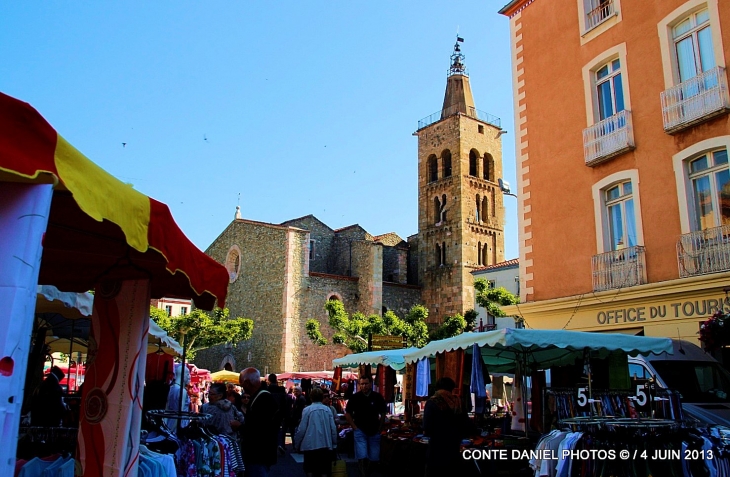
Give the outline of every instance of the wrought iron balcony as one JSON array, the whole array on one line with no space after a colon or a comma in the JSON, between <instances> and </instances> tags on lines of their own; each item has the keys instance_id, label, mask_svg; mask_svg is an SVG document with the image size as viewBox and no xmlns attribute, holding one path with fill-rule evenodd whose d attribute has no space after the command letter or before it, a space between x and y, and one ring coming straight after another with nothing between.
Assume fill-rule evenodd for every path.
<instances>
[{"instance_id":1,"label":"wrought iron balcony","mask_svg":"<svg viewBox=\"0 0 730 477\"><path fill-rule=\"evenodd\" d=\"M646 274L645 251L643 246L635 246L592 256L592 263L593 291L601 291L629 287L639 285L646 283Z\"/></svg>"},{"instance_id":2,"label":"wrought iron balcony","mask_svg":"<svg viewBox=\"0 0 730 477\"><path fill-rule=\"evenodd\" d=\"M613 0L609 0L607 1L599 2L599 5L586 14L586 32L591 30L616 14Z\"/></svg>"},{"instance_id":3,"label":"wrought iron balcony","mask_svg":"<svg viewBox=\"0 0 730 477\"><path fill-rule=\"evenodd\" d=\"M719 226L682 235L677 243L677 252L680 278L726 271L730 270L730 225Z\"/></svg>"},{"instance_id":4,"label":"wrought iron balcony","mask_svg":"<svg viewBox=\"0 0 730 477\"><path fill-rule=\"evenodd\" d=\"M583 130L583 137L585 162L587 166L593 166L625 152L635 148L632 124L632 116L630 110L624 110L593 125Z\"/></svg>"},{"instance_id":5,"label":"wrought iron balcony","mask_svg":"<svg viewBox=\"0 0 730 477\"><path fill-rule=\"evenodd\" d=\"M458 105L456 105L443 109L432 114L423 119L418 121L418 128L419 130L429 125L446 118L460 113L472 118L477 119L501 129L501 120L497 117L472 107L467 107L467 112L460 111Z\"/></svg>"},{"instance_id":6,"label":"wrought iron balcony","mask_svg":"<svg viewBox=\"0 0 730 477\"><path fill-rule=\"evenodd\" d=\"M730 99L728 95L728 87L725 69L721 67L716 67L662 92L661 99L664 129L668 133L673 133L690 126L707 120L730 111Z\"/></svg>"}]
</instances>

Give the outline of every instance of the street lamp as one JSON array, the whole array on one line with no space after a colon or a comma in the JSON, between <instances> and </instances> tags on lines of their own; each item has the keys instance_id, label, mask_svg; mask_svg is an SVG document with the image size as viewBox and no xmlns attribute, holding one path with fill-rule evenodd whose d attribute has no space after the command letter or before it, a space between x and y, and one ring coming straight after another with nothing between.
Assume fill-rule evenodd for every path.
<instances>
[{"instance_id":1,"label":"street lamp","mask_svg":"<svg viewBox=\"0 0 730 477\"><path fill-rule=\"evenodd\" d=\"M504 195L509 195L514 197L517 198L516 194L511 193L511 191L509 183L500 178L499 180L498 178L498 184L500 189Z\"/></svg>"}]
</instances>

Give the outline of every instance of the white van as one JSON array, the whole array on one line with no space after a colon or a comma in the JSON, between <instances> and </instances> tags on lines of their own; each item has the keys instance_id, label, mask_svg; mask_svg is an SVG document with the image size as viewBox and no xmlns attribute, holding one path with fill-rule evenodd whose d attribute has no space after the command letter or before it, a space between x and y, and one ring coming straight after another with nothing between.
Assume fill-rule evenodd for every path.
<instances>
[{"instance_id":1,"label":"white van","mask_svg":"<svg viewBox=\"0 0 730 477\"><path fill-rule=\"evenodd\" d=\"M629 373L634 386L645 382L653 376L659 386L679 391L682 397L682 407L686 416L696 419L705 424L716 424L730 427L730 373L716 360L696 345L684 340L673 340L674 355L663 353L659 355L629 357Z\"/></svg>"}]
</instances>

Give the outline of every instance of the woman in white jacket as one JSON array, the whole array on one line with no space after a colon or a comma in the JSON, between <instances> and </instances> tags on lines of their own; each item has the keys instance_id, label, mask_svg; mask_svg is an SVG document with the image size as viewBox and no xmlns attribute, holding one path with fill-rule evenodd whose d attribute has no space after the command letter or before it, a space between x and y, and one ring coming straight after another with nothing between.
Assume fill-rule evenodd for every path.
<instances>
[{"instance_id":1,"label":"woman in white jacket","mask_svg":"<svg viewBox=\"0 0 730 477\"><path fill-rule=\"evenodd\" d=\"M323 392L320 388L313 388L310 395L313 404L303 409L302 418L294 438L295 449L304 453L304 470L308 477L323 476L330 476L334 450L337 445L337 429L330 409L322 404Z\"/></svg>"}]
</instances>

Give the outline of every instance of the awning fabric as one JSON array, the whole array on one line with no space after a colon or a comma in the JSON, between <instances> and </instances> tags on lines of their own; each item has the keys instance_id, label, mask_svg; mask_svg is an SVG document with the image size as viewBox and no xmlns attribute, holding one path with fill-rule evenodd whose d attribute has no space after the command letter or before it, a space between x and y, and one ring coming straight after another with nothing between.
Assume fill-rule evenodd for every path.
<instances>
[{"instance_id":1,"label":"awning fabric","mask_svg":"<svg viewBox=\"0 0 730 477\"><path fill-rule=\"evenodd\" d=\"M221 370L211 374L211 381L216 382L224 382L239 383L239 373L232 371L225 370Z\"/></svg>"},{"instance_id":2,"label":"awning fabric","mask_svg":"<svg viewBox=\"0 0 730 477\"><path fill-rule=\"evenodd\" d=\"M406 362L404 357L406 353L414 352L418 351L418 348L408 348L404 349L374 351L352 354L339 358L333 360L333 366L338 367L346 367L353 368L362 365L368 365L375 366L381 364L392 368L398 370L405 368Z\"/></svg>"},{"instance_id":3,"label":"awning fabric","mask_svg":"<svg viewBox=\"0 0 730 477\"><path fill-rule=\"evenodd\" d=\"M575 359L582 358L585 349L589 349L593 358L606 358L611 351L622 350L631 356L657 354L664 352L673 353L672 339L650 337L558 330L506 329L478 333L474 332L464 333L455 337L431 342L424 347L405 354L405 363L411 363L425 357L431 357L439 353L460 349L468 350L474 343L479 346L484 362L488 365L491 372L514 372L517 361L522 360L528 363L535 363L544 368L575 363Z\"/></svg>"},{"instance_id":4,"label":"awning fabric","mask_svg":"<svg viewBox=\"0 0 730 477\"><path fill-rule=\"evenodd\" d=\"M182 348L178 342L171 337L158 325L150 319L148 343L154 345L160 344L160 349L166 352L166 348L172 350L177 355L181 356L183 352Z\"/></svg>"},{"instance_id":5,"label":"awning fabric","mask_svg":"<svg viewBox=\"0 0 730 477\"><path fill-rule=\"evenodd\" d=\"M39 282L54 285L64 290L80 292L91 290L99 279L129 278L134 272L141 278L151 278L153 299L165 296L193 298L197 307L210 310L217 300L218 306L224 307L229 277L226 269L195 247L177 226L167 206L139 192L115 178L87 158L70 144L30 105L0 93L0 181L15 182L50 183L55 185L48 227L43 242L44 247Z\"/></svg>"},{"instance_id":6,"label":"awning fabric","mask_svg":"<svg viewBox=\"0 0 730 477\"><path fill-rule=\"evenodd\" d=\"M277 380L313 379L320 380L333 380L334 371L304 371L302 372L288 372L277 374ZM343 372L343 379L349 379L356 378L357 374L353 373Z\"/></svg>"}]
</instances>

